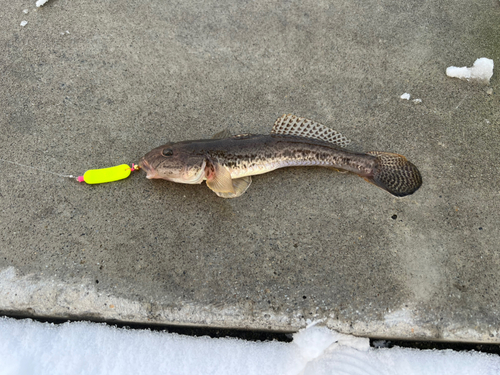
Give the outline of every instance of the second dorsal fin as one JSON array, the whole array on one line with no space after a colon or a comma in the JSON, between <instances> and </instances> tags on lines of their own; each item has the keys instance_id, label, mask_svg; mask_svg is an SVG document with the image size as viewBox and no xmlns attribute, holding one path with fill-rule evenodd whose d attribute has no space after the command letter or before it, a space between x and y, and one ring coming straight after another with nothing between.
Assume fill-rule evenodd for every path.
<instances>
[{"instance_id":1,"label":"second dorsal fin","mask_svg":"<svg viewBox=\"0 0 500 375\"><path fill-rule=\"evenodd\" d=\"M276 121L270 134L292 135L316 139L334 144L341 147L347 147L351 141L336 131L316 122L290 114L288 115L284 115L276 120Z\"/></svg>"}]
</instances>

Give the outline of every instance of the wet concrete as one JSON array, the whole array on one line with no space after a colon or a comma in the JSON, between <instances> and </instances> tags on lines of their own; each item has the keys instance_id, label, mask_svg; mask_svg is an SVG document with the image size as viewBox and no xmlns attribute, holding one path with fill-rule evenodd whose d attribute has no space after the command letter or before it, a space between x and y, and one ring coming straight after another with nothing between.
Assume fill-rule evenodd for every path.
<instances>
[{"instance_id":1,"label":"wet concrete","mask_svg":"<svg viewBox=\"0 0 500 375\"><path fill-rule=\"evenodd\" d=\"M490 88L446 77L446 66L471 66L476 58L487 57L499 63L499 1L422 3L387 1L377 3L332 1L247 2L243 1L80 3L52 0L37 10L31 1L5 4L0 19L0 104L0 159L0 308L3 313L15 315L292 331L318 320L344 333L393 338L499 342L499 257L500 186L498 182L499 107L498 78L494 73ZM117 183L94 186L6 162L10 161L63 174L80 174L89 169L135 162L149 150L165 142L207 137L228 127L234 133L267 133L282 113L292 113L319 121L353 139L355 149L396 152L406 156L421 169L425 185L414 195L399 200L355 176L318 168L291 168L256 177L243 197L231 200L220 199L205 186L146 180L140 171ZM411 101L399 99L404 92L412 94Z\"/></svg>"}]
</instances>

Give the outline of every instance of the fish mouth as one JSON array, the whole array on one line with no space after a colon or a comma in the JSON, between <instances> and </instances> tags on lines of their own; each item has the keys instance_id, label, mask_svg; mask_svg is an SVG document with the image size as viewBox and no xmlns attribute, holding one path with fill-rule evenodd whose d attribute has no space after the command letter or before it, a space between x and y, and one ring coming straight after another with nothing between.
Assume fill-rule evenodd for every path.
<instances>
[{"instance_id":1,"label":"fish mouth","mask_svg":"<svg viewBox=\"0 0 500 375\"><path fill-rule=\"evenodd\" d=\"M139 164L140 168L144 170L147 173L146 178L149 179L153 179L158 178L157 174L154 170L144 158L142 158L139 162Z\"/></svg>"}]
</instances>

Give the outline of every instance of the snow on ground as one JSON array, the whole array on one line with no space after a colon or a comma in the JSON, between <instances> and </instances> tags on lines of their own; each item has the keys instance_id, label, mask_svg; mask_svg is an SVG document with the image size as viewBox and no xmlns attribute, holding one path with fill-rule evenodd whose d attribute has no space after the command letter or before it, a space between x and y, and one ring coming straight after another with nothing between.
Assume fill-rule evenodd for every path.
<instances>
[{"instance_id":1,"label":"snow on ground","mask_svg":"<svg viewBox=\"0 0 500 375\"><path fill-rule=\"evenodd\" d=\"M36 7L39 7L44 5L48 0L37 0L36 5Z\"/></svg>"},{"instance_id":2,"label":"snow on ground","mask_svg":"<svg viewBox=\"0 0 500 375\"><path fill-rule=\"evenodd\" d=\"M405 93L400 96L400 99L405 100L410 100L411 96L409 93ZM412 100L413 103L418 104L422 102L422 100L418 98Z\"/></svg>"},{"instance_id":3,"label":"snow on ground","mask_svg":"<svg viewBox=\"0 0 500 375\"><path fill-rule=\"evenodd\" d=\"M457 78L463 79L468 81L472 80L477 81L481 83L488 83L493 74L494 63L493 60L486 58L480 58L476 60L471 68L463 67L459 67L451 66L446 69L447 76Z\"/></svg>"},{"instance_id":4,"label":"snow on ground","mask_svg":"<svg viewBox=\"0 0 500 375\"><path fill-rule=\"evenodd\" d=\"M101 324L82 322L65 323L58 325L6 318L0 318L0 375L47 374L53 375L62 374L118 374L122 375L159 374L191 375L202 374L232 375L237 374L279 375L376 374L404 375L421 374L457 375L466 374L500 375L500 356L482 353L408 349L404 348L370 348L368 339L340 334L323 327L313 326L294 334L293 342L251 342L233 338L194 337L156 331L121 329Z\"/></svg>"}]
</instances>

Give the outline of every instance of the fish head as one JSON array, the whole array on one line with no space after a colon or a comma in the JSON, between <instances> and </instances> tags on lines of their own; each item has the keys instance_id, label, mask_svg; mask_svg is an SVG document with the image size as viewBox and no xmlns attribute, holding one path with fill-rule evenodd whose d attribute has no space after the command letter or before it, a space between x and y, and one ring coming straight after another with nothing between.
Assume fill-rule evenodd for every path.
<instances>
[{"instance_id":1,"label":"fish head","mask_svg":"<svg viewBox=\"0 0 500 375\"><path fill-rule=\"evenodd\" d=\"M147 174L147 179L163 179L175 182L189 184L194 184L201 183L205 176L205 169L206 161L205 157L193 153L181 143L168 143L152 150L139 160L139 165Z\"/></svg>"}]
</instances>

